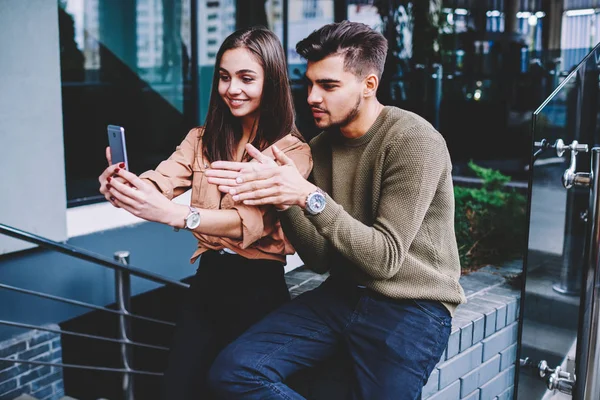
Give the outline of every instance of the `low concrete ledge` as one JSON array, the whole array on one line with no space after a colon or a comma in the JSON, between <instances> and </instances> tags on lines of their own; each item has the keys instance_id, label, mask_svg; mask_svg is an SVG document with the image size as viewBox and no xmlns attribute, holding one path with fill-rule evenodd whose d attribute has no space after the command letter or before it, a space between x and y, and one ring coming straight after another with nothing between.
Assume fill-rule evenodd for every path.
<instances>
[{"instance_id":1,"label":"low concrete ledge","mask_svg":"<svg viewBox=\"0 0 600 400\"><path fill-rule=\"evenodd\" d=\"M452 400L457 399L480 400L513 399L514 379L517 352L518 318L520 310L520 290L510 284L517 281L522 271L522 262L516 261L497 268L490 265L468 275L461 276L460 281L469 302L458 307L453 320L452 331L448 345L440 361L433 371L422 393L422 400ZM290 379L289 384L305 396L314 399L331 399L346 398L352 374L349 359L340 351L336 356L311 371L303 371ZM328 275L319 275L301 267L285 275L292 298L318 286L326 279Z\"/></svg>"}]
</instances>

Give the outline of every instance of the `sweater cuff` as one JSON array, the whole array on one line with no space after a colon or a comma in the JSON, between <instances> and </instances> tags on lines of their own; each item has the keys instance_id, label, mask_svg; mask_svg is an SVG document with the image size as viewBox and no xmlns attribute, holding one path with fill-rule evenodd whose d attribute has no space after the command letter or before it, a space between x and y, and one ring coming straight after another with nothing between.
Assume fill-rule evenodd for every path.
<instances>
[{"instance_id":1,"label":"sweater cuff","mask_svg":"<svg viewBox=\"0 0 600 400\"><path fill-rule=\"evenodd\" d=\"M325 228L333 223L340 212L342 211L343 207L335 202L326 192L326 205L324 209L320 214L314 215L306 214L307 217L313 224L317 229L320 233Z\"/></svg>"}]
</instances>

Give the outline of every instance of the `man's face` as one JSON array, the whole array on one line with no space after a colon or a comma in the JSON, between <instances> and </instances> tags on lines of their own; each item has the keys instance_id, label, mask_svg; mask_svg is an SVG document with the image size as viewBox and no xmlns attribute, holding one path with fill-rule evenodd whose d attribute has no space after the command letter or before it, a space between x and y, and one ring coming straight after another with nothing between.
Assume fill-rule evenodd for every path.
<instances>
[{"instance_id":1,"label":"man's face","mask_svg":"<svg viewBox=\"0 0 600 400\"><path fill-rule=\"evenodd\" d=\"M364 82L351 72L344 70L344 55L332 55L321 60L312 62L308 61L306 76L308 83L308 103L312 110L314 121L318 128L323 129L338 127L343 128L356 119L362 104L364 86Z\"/></svg>"}]
</instances>

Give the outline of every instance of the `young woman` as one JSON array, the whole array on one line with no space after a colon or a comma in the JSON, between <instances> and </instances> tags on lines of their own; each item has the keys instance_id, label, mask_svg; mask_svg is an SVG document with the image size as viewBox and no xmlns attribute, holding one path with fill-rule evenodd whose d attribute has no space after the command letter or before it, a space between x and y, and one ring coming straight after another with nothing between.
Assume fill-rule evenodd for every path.
<instances>
[{"instance_id":1,"label":"young woman","mask_svg":"<svg viewBox=\"0 0 600 400\"><path fill-rule=\"evenodd\" d=\"M311 151L295 127L293 106L283 48L275 35L264 28L252 28L234 32L222 44L217 55L209 108L205 126L192 129L174 153L154 170L148 171L138 177L116 165L109 166L100 177L101 191L112 204L144 219L190 230L198 240L198 246L191 259L192 264L202 255L199 267L193 279L177 325L164 382L164 399L189 399L208 398L205 382L206 374L214 358L223 347L268 313L290 299L284 278L285 255L295 252L282 232L276 209L271 206L249 206L234 202L230 195L221 195L216 184L209 184L205 172L216 160L249 161L245 145L251 144L273 159L273 144L293 160L303 175L308 176L312 167ZM179 205L169 200L192 188L191 207ZM110 165L110 152L107 148L107 157Z\"/></svg>"}]
</instances>

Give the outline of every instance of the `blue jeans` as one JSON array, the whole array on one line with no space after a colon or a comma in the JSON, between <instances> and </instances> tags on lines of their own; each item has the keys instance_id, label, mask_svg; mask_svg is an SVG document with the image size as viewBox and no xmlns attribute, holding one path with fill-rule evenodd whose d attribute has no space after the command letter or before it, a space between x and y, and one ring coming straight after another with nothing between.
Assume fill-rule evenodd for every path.
<instances>
[{"instance_id":1,"label":"blue jeans","mask_svg":"<svg viewBox=\"0 0 600 400\"><path fill-rule=\"evenodd\" d=\"M318 288L302 295L281 307L253 326L221 352L209 372L209 383L217 395L226 399L300 399L304 398L284 383L287 377L302 369L312 367L330 356L341 342L352 358L354 377L350 381L352 399L419 399L422 388L446 347L451 329L451 316L441 302L391 299L364 288L330 278Z\"/></svg>"}]
</instances>

